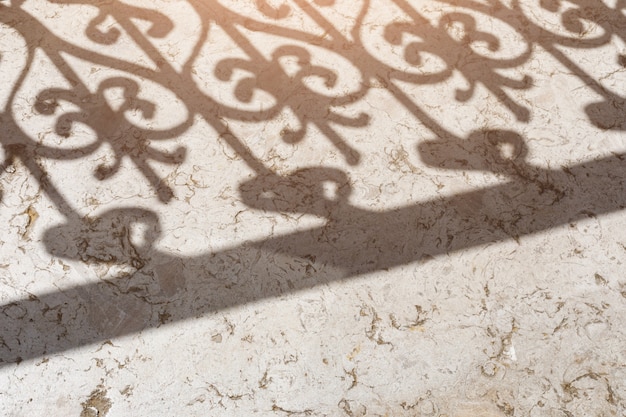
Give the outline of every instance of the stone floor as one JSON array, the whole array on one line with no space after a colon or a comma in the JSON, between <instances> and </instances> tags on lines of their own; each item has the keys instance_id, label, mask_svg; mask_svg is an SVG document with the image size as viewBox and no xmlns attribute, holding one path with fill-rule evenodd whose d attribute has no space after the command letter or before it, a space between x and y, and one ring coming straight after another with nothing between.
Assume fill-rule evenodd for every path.
<instances>
[{"instance_id":1,"label":"stone floor","mask_svg":"<svg viewBox=\"0 0 626 417\"><path fill-rule=\"evenodd\" d=\"M361 416L534 417L625 416L626 406L626 1L622 0L127 0L0 0L0 220L5 232L0 235L0 416Z\"/></svg>"}]
</instances>

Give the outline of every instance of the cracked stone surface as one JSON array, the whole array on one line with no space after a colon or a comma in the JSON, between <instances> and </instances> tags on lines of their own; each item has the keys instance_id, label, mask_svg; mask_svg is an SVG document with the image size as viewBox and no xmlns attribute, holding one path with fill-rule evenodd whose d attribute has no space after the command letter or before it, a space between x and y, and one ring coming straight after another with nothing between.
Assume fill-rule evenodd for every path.
<instances>
[{"instance_id":1,"label":"cracked stone surface","mask_svg":"<svg viewBox=\"0 0 626 417\"><path fill-rule=\"evenodd\" d=\"M626 3L622 0L108 0L0 0L0 222L5 230L0 236L0 416L315 416L568 417L626 415L626 85Z\"/></svg>"}]
</instances>

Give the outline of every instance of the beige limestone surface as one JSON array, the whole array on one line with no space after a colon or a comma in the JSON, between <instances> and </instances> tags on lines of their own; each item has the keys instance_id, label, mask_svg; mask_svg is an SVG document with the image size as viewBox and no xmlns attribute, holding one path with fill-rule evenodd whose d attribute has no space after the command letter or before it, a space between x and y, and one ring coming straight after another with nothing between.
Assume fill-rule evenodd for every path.
<instances>
[{"instance_id":1,"label":"beige limestone surface","mask_svg":"<svg viewBox=\"0 0 626 417\"><path fill-rule=\"evenodd\" d=\"M622 0L126 0L0 0L0 416L322 416L571 417L626 416L626 2Z\"/></svg>"}]
</instances>

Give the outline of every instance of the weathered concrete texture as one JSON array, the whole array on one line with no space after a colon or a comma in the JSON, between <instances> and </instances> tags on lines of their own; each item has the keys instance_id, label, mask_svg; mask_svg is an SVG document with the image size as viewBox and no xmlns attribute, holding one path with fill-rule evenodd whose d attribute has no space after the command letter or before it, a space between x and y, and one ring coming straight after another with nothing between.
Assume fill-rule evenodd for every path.
<instances>
[{"instance_id":1,"label":"weathered concrete texture","mask_svg":"<svg viewBox=\"0 0 626 417\"><path fill-rule=\"evenodd\" d=\"M326 416L569 417L626 415L626 36L626 3L620 0L421 1L417 0L162 0L158 1L0 0L0 220L5 232L0 235L0 416Z\"/></svg>"}]
</instances>

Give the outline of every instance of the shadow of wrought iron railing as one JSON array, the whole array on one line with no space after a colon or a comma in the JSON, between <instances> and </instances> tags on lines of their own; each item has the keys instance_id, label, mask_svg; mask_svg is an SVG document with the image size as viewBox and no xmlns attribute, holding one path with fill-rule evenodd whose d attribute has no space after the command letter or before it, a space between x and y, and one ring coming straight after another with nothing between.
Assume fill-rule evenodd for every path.
<instances>
[{"instance_id":1,"label":"shadow of wrought iron railing","mask_svg":"<svg viewBox=\"0 0 626 417\"><path fill-rule=\"evenodd\" d=\"M539 2L545 11L561 17L562 30L556 34L531 19L519 2L446 1L437 21L425 17L411 1L392 0L404 20L389 22L381 32L380 44L402 54L402 68L390 64L370 48L365 33L368 19L377 13L374 0L359 1L349 30L339 30L323 12L336 6L333 0L309 2L298 0L276 6L265 1L256 0L257 19L233 10L222 2L190 0L186 3L201 22L188 58L175 66L151 41L167 36L176 25L161 11L120 2L52 1L47 4L97 7L97 15L84 24L84 36L94 45L115 45L123 35L129 37L154 65L144 65L107 55L62 38L29 12L26 1L0 2L0 23L24 39L26 55L24 69L13 82L0 121L0 138L5 151L5 168L19 159L65 218L65 224L50 228L41 239L50 255L86 262L127 265L132 272L123 280L108 280L60 292L38 295L1 306L0 362L13 363L161 325L163 314L174 321L272 296L481 245L541 232L577 219L622 210L626 207L624 153L560 169L533 167L526 159L526 142L520 133L511 130L479 129L459 138L418 103L425 101L403 90L402 83L424 86L443 82L460 73L467 87L455 90L458 103L471 99L480 84L520 123L532 119L532 109L509 93L510 89L523 91L532 87L533 74L501 75L521 67L531 59L536 48L541 48L602 99L583 108L589 122L600 129L626 130L625 98L602 84L563 52L563 48L592 49L607 46L616 38L626 42L626 3L620 0L613 9L598 1L575 1L566 7L557 0ZM241 202L258 210L314 214L326 221L321 227L237 245L229 249L190 258L157 252L152 244L160 235L158 213L136 207L111 209L93 218L84 218L45 171L39 160L84 159L106 144L113 152L113 163L96 165L94 175L98 181L119 174L122 159L129 158L150 184L163 205L171 201L175 193L150 165L155 162L181 165L189 151L182 145L167 153L151 145L154 141L167 142L180 136L201 117L257 176L240 184ZM334 146L349 166L361 164L361 151L334 126L368 129L372 115L362 112L351 118L336 110L364 99L373 86L382 87L438 140L422 141L417 149L424 163L438 168L492 171L508 180L499 185L382 212L364 210L351 205L349 173L332 167L305 167L289 174L278 174L251 151L247 143L231 131L228 121L259 122L273 120L286 108L298 119L299 128L284 127L281 139L287 143L299 143L313 126ZM75 135L76 124L87 125L95 135L74 148L48 146L25 132L15 110L37 54L44 54L66 81L65 86L47 85L31 98L33 114L56 116L54 133L60 140ZM198 86L197 67L201 51L210 44L210 29L216 26L244 53L215 62L213 80L231 85L237 104L222 103ZM154 118L156 104L140 96L137 78L150 81L172 92L185 108L186 115L176 126L160 129L135 125L125 115L132 110L148 121ZM67 61L68 56L129 74L110 76L93 92ZM334 68L313 62L311 50L317 48L346 60L355 70L357 83L346 91L337 88L344 76ZM504 37L480 27L477 14L507 27L521 43L502 58L493 57L503 50ZM296 11L320 27L317 34L280 24ZM260 33L283 39L283 45L266 52L253 44L249 33ZM133 224L140 223L148 229L143 246L133 245L126 235ZM105 98L110 89L120 89L125 100L115 109ZM277 272L281 258L300 265L286 276ZM331 199L322 190L323 183L333 183L337 192ZM625 67L625 55L615 52L616 66ZM184 273L193 266L207 272L204 276ZM48 310L78 312L50 317ZM269 100L253 107L260 92ZM512 155L500 154L502 145L512 147ZM436 60L434 69L426 65L426 56ZM63 112L60 102L78 110ZM286 69L283 61L291 60L295 67ZM239 259L238 266L228 264L232 258ZM109 243L95 248L94 241Z\"/></svg>"}]
</instances>

